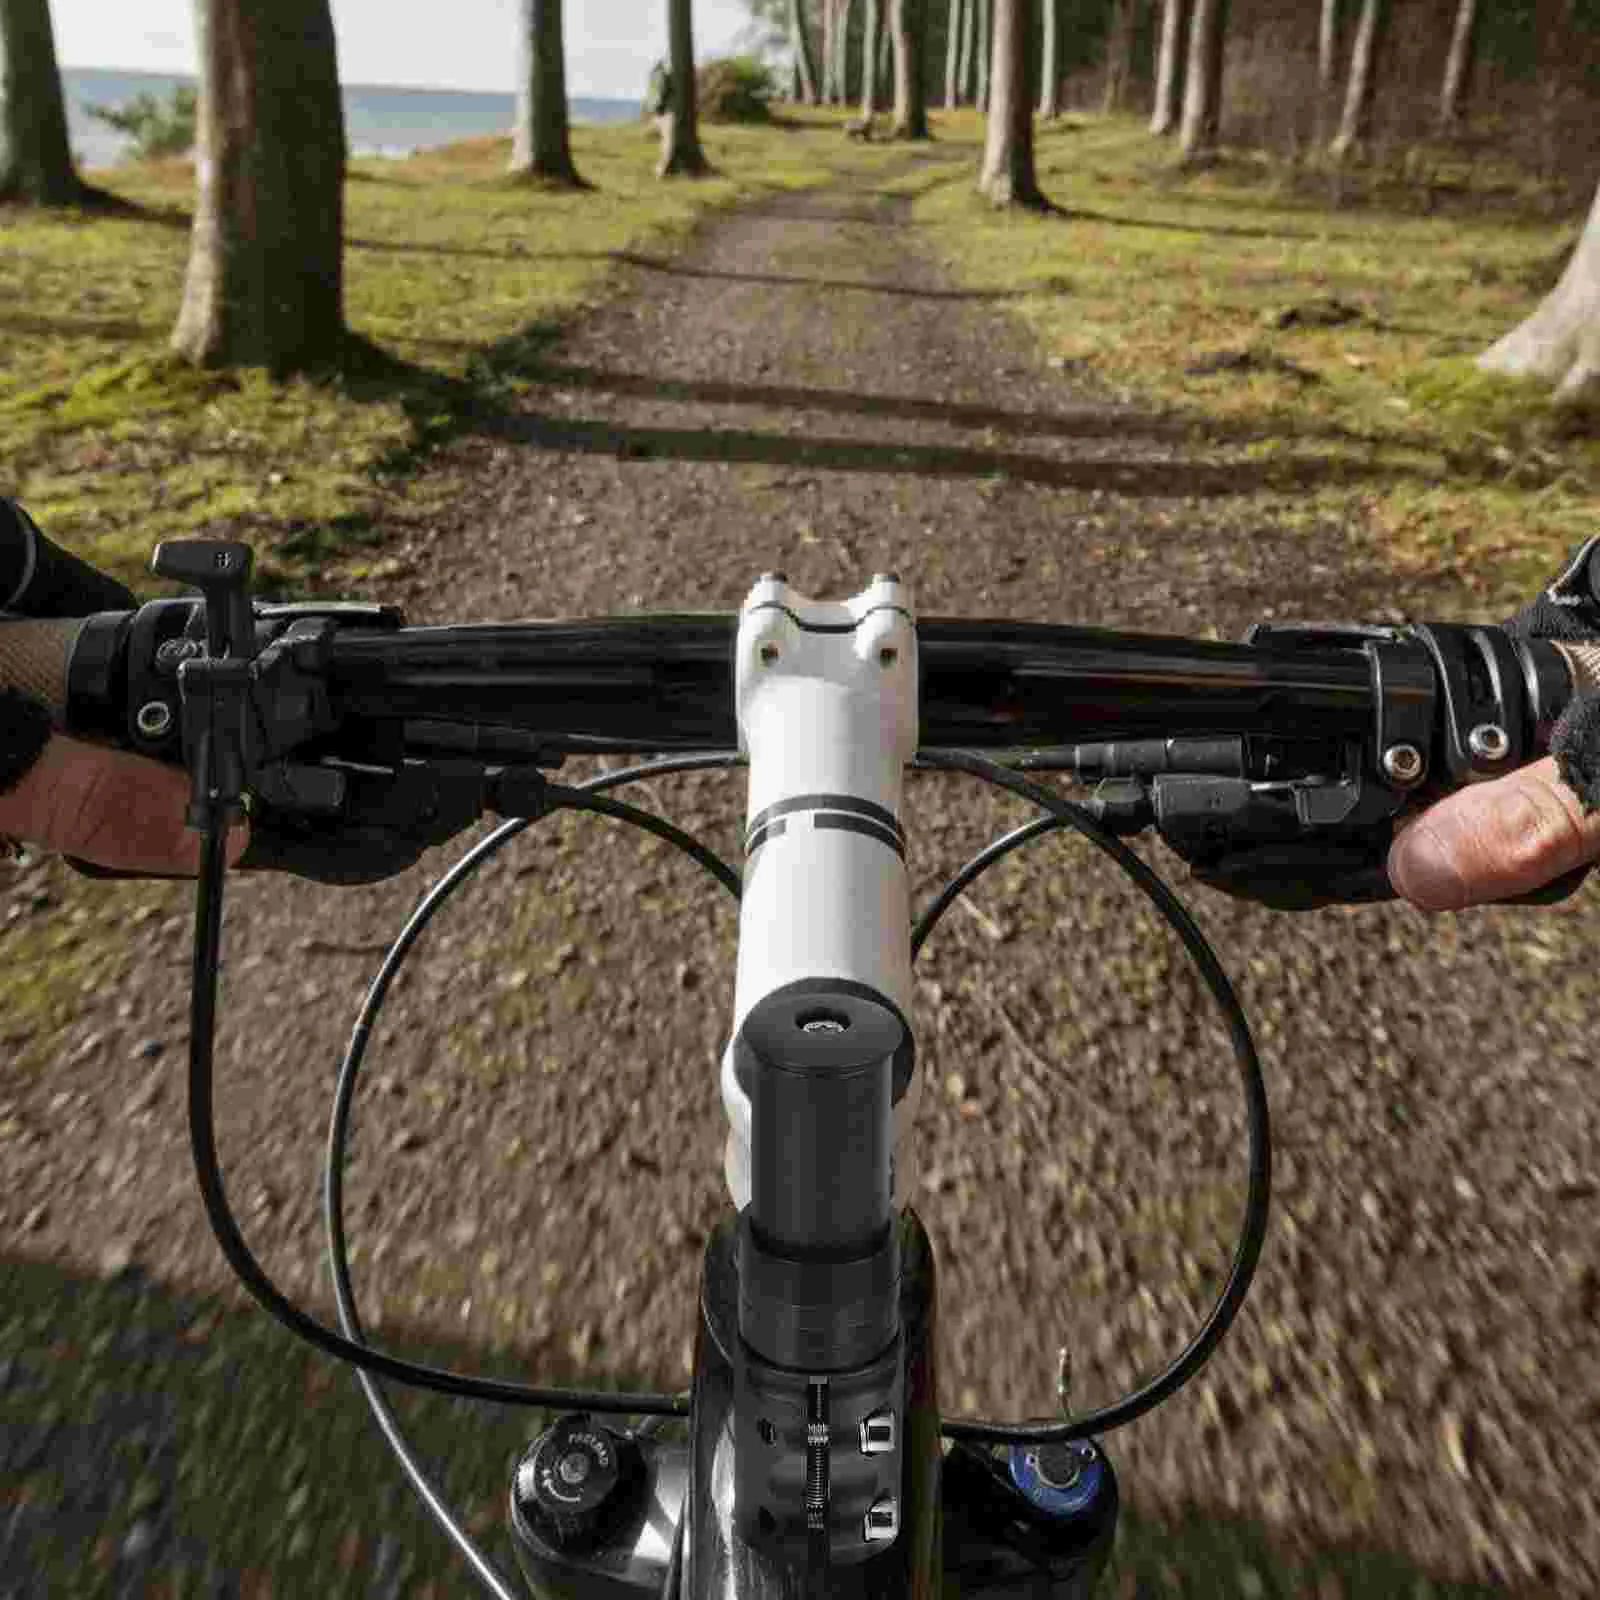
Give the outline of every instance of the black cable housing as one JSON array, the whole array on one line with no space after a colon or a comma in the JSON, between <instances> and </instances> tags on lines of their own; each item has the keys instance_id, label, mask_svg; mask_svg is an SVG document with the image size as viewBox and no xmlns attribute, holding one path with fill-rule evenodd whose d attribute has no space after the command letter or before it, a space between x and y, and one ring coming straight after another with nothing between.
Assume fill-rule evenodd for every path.
<instances>
[{"instance_id":1,"label":"black cable housing","mask_svg":"<svg viewBox=\"0 0 1600 1600\"><path fill-rule=\"evenodd\" d=\"M417 938L449 897L488 859L550 811L539 815L508 820L469 851L431 888L390 948L364 1002L340 1068L328 1136L324 1181L324 1217L338 1314L345 1337L364 1346L366 1342L350 1277L343 1203L343 1183L350 1109L370 1034L387 993ZM379 1428L427 1509L484 1586L500 1600L516 1600L517 1591L508 1584L451 1511L412 1450L375 1378L358 1367L355 1373ZM614 816L617 812L594 803L601 790L666 773L709 769L733 764L738 758L719 756L676 758L601 776L571 792L580 798L568 799L559 790L555 809L581 809ZM689 1414L688 1395L658 1397L675 1402L670 1411L655 1410L654 1416ZM720 880L728 869L718 861ZM591 1405L590 1410L614 1409Z\"/></svg>"},{"instance_id":2,"label":"black cable housing","mask_svg":"<svg viewBox=\"0 0 1600 1600\"><path fill-rule=\"evenodd\" d=\"M1177 932L1227 1020L1244 1086L1248 1128L1248 1182L1244 1216L1229 1275L1208 1317L1178 1356L1151 1381L1119 1401L1059 1423L1001 1422L968 1417L942 1421L941 1432L947 1437L991 1444L1034 1443L1075 1440L1122 1426L1154 1409L1179 1389L1204 1364L1233 1321L1248 1292L1266 1232L1270 1202L1270 1118L1264 1082L1247 1021L1230 982L1210 946L1176 895L1152 869L1086 811L1042 784L968 751L925 751L916 760L919 767L971 773L1030 800L1050 813L1050 819L1035 819L990 846L954 879L963 887L989 866L1046 829L1047 820L1079 831L1127 873ZM917 924L917 949L955 895L946 891Z\"/></svg>"},{"instance_id":3,"label":"black cable housing","mask_svg":"<svg viewBox=\"0 0 1600 1600\"><path fill-rule=\"evenodd\" d=\"M638 1413L684 1414L685 1402L656 1393L632 1393L536 1387L460 1374L399 1358L337 1334L290 1302L268 1276L244 1239L226 1196L215 1143L213 1073L215 1008L225 869L226 828L218 818L204 828L196 904L196 933L191 989L189 1116L192 1158L208 1219L228 1264L258 1303L290 1330L317 1347L364 1370L452 1396L518 1405ZM661 818L599 795L553 786L557 806L570 805L635 822L685 850L737 893L738 875L703 844ZM526 826L531 819L515 819L496 833ZM606 774L613 783L623 779L623 774Z\"/></svg>"},{"instance_id":4,"label":"black cable housing","mask_svg":"<svg viewBox=\"0 0 1600 1600\"><path fill-rule=\"evenodd\" d=\"M439 907L490 857L534 822L560 809L585 810L633 823L686 851L738 898L740 876L700 841L656 815L605 797L599 791L663 773L737 765L743 759L733 753L679 757L603 775L577 787L548 784L539 816L510 819L468 852L425 897L386 955L365 1000L341 1066L329 1132L324 1197L330 1259L343 1337L306 1315L281 1295L250 1251L229 1208L216 1154L212 1090L215 1009L227 829L220 818L205 829L197 890L189 1081L191 1149L207 1215L229 1264L259 1304L294 1333L354 1366L377 1422L430 1512L496 1600L510 1600L514 1593L456 1521L409 1448L374 1378L380 1375L458 1397L537 1407L680 1417L690 1414L690 1396L532 1387L459 1374L390 1356L366 1343L349 1274L343 1212L343 1166L353 1092L374 1023L400 966ZM1034 802L1047 812L986 847L952 879L918 921L912 935L913 959L950 903L982 872L1031 839L1065 825L1076 829L1124 869L1178 933L1227 1019L1245 1088L1249 1138L1249 1180L1243 1224L1227 1281L1199 1331L1157 1378L1113 1404L1058 1423L958 1418L941 1422L943 1436L991 1444L1072 1440L1121 1426L1160 1405L1198 1370L1223 1336L1247 1294L1265 1234L1270 1196L1270 1135L1265 1088L1247 1023L1224 970L1180 901L1152 870L1086 811L1037 782L970 752L925 751L916 758L918 767L971 773ZM676 1547L667 1587L677 1581L679 1554Z\"/></svg>"}]
</instances>

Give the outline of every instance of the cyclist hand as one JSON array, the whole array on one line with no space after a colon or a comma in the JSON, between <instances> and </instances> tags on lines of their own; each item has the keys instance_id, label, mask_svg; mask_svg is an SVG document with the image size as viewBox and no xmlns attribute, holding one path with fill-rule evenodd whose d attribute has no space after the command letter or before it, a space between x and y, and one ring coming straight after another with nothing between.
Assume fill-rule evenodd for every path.
<instances>
[{"instance_id":1,"label":"cyclist hand","mask_svg":"<svg viewBox=\"0 0 1600 1600\"><path fill-rule=\"evenodd\" d=\"M190 783L183 772L136 755L54 735L15 784L0 794L0 833L115 871L142 876L192 876L198 872L199 835L184 825ZM249 830L241 822L230 836L229 859L234 862L245 847Z\"/></svg>"},{"instance_id":2,"label":"cyclist hand","mask_svg":"<svg viewBox=\"0 0 1600 1600\"><path fill-rule=\"evenodd\" d=\"M1600 860L1600 810L1586 810L1578 795L1563 781L1555 757L1547 757L1506 776L1449 795L1402 827L1388 855L1388 873L1396 891L1414 906L1429 912L1451 911L1527 893L1584 864Z\"/></svg>"},{"instance_id":3,"label":"cyclist hand","mask_svg":"<svg viewBox=\"0 0 1600 1600\"><path fill-rule=\"evenodd\" d=\"M1395 890L1414 905L1426 911L1456 910L1526 893L1600 858L1600 695L1589 693L1576 697L1554 728L1550 756L1506 776L1454 793L1403 826L1389 852L1388 871ZM1580 547L1562 572L1529 605L1503 625L1512 636L1556 640L1591 650L1600 639L1600 536Z\"/></svg>"}]
</instances>

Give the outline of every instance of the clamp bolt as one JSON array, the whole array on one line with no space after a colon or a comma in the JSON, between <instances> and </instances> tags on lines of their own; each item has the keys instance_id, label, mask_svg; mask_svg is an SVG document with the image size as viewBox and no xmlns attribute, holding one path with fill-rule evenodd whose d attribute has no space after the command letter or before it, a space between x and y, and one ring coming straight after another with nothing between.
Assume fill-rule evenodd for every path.
<instances>
[{"instance_id":1,"label":"clamp bolt","mask_svg":"<svg viewBox=\"0 0 1600 1600\"><path fill-rule=\"evenodd\" d=\"M1423 773L1425 764L1422 754L1414 745L1399 743L1389 747L1383 754L1382 764L1385 774L1396 783L1409 786L1419 780Z\"/></svg>"},{"instance_id":2,"label":"clamp bolt","mask_svg":"<svg viewBox=\"0 0 1600 1600\"><path fill-rule=\"evenodd\" d=\"M147 738L154 739L164 736L172 727L173 717L171 707L164 701L150 701L141 706L136 714L136 726L140 734Z\"/></svg>"},{"instance_id":3,"label":"clamp bolt","mask_svg":"<svg viewBox=\"0 0 1600 1600\"><path fill-rule=\"evenodd\" d=\"M1486 762L1497 762L1504 759L1510 750L1510 740L1504 728L1497 724L1485 723L1474 727L1469 734L1468 743L1471 754Z\"/></svg>"},{"instance_id":4,"label":"clamp bolt","mask_svg":"<svg viewBox=\"0 0 1600 1600\"><path fill-rule=\"evenodd\" d=\"M169 675L175 673L182 661L196 657L202 653L202 648L197 640L185 638L167 640L160 645L156 653L155 663L158 670Z\"/></svg>"}]
</instances>

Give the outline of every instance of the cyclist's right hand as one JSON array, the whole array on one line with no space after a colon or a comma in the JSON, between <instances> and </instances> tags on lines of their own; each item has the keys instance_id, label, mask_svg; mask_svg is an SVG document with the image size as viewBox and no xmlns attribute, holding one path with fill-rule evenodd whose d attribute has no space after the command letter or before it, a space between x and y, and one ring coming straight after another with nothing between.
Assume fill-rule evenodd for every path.
<instances>
[{"instance_id":1,"label":"cyclist's right hand","mask_svg":"<svg viewBox=\"0 0 1600 1600\"><path fill-rule=\"evenodd\" d=\"M1397 893L1426 912L1453 911L1530 892L1600 858L1600 692L1576 696L1555 727L1549 756L1507 776L1453 793L1403 825L1388 857L1388 874ZM1502 626L1517 637L1553 639L1594 652L1591 682L1600 672L1600 535L1588 541L1535 600Z\"/></svg>"}]
</instances>

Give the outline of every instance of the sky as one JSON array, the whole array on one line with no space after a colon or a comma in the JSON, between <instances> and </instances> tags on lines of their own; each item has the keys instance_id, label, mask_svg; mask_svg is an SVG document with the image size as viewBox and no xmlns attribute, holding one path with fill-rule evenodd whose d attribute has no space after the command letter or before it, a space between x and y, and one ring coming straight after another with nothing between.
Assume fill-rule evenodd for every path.
<instances>
[{"instance_id":1,"label":"sky","mask_svg":"<svg viewBox=\"0 0 1600 1600\"><path fill-rule=\"evenodd\" d=\"M516 55L513 43L518 0L331 0L343 82L512 91ZM100 67L193 74L196 66L192 0L50 0L59 63L64 67ZM564 19L569 96L637 99L654 61L666 53L666 0L566 0ZM750 21L744 0L694 0L695 45L698 58L727 53Z\"/></svg>"}]
</instances>

